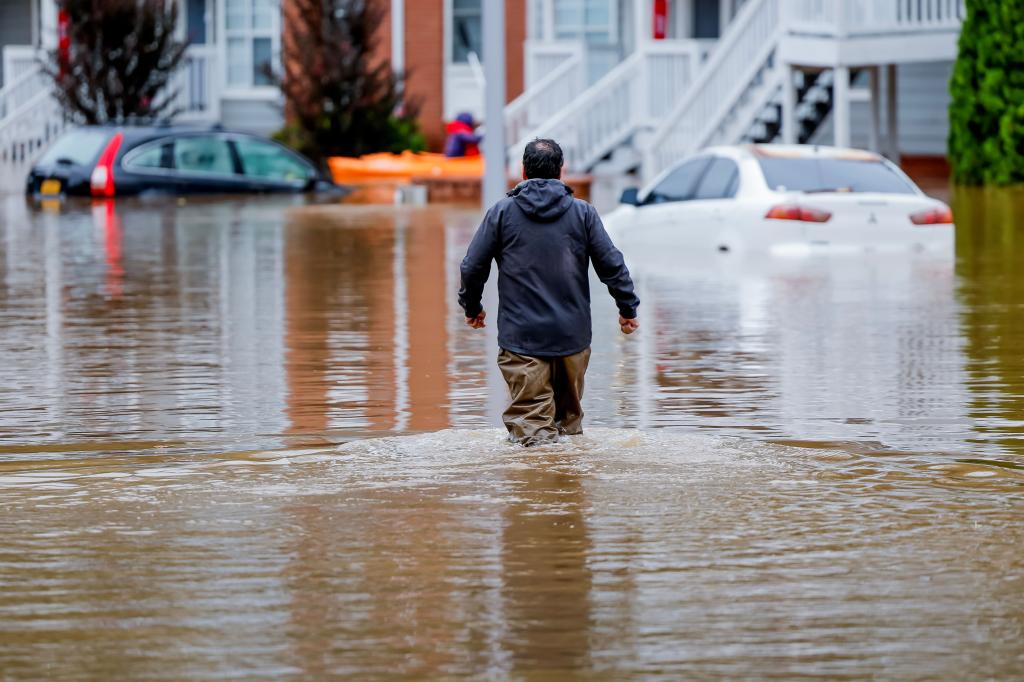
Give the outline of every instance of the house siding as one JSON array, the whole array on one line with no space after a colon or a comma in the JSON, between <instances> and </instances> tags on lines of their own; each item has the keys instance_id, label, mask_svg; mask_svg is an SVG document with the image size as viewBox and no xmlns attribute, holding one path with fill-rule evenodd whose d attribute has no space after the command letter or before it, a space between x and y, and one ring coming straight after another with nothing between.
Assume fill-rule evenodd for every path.
<instances>
[{"instance_id":1,"label":"house siding","mask_svg":"<svg viewBox=\"0 0 1024 682\"><path fill-rule=\"evenodd\" d=\"M949 126L948 113L950 98L948 85L952 70L953 61L900 64L897 68L899 147L901 154L932 156L945 156ZM869 144L870 110L869 103L865 101L851 102L851 143L853 147L867 148ZM831 145L833 141L833 123L830 115L810 141L815 144ZM886 88L882 87L881 103L883 135L885 126ZM854 86L868 88L867 74L861 74Z\"/></svg>"}]
</instances>

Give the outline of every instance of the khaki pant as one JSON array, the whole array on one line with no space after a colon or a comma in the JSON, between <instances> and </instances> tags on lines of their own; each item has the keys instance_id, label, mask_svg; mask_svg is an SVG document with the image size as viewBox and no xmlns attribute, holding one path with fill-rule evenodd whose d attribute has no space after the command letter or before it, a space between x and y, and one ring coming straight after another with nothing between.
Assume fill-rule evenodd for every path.
<instances>
[{"instance_id":1,"label":"khaki pant","mask_svg":"<svg viewBox=\"0 0 1024 682\"><path fill-rule=\"evenodd\" d=\"M589 348L574 355L556 358L540 358L521 355L502 349L498 357L498 365L510 390L511 402L502 417L511 439L528 446L556 441L560 434L581 434L583 413L581 403L584 387L584 378L591 352Z\"/></svg>"}]
</instances>

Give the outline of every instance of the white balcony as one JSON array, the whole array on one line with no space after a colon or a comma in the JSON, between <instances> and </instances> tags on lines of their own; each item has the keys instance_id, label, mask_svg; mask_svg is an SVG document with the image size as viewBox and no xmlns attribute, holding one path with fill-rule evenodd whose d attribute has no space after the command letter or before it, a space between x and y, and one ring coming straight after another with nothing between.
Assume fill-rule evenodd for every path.
<instances>
[{"instance_id":1,"label":"white balcony","mask_svg":"<svg viewBox=\"0 0 1024 682\"><path fill-rule=\"evenodd\" d=\"M955 59L960 28L967 11L962 0L812 0L788 0L782 4L787 35L781 47L781 57L786 62L810 67L857 66L876 64L924 62Z\"/></svg>"}]
</instances>

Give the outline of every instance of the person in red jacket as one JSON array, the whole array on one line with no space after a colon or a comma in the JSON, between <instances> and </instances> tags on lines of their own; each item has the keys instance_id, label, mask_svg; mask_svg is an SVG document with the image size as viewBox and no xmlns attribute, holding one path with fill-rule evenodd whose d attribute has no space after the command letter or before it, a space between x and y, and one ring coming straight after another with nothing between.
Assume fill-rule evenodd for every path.
<instances>
[{"instance_id":1,"label":"person in red jacket","mask_svg":"<svg viewBox=\"0 0 1024 682\"><path fill-rule=\"evenodd\" d=\"M468 113L460 113L455 120L449 123L446 128L447 136L444 153L446 157L452 158L457 157L474 157L480 155L479 144L483 137L475 133L475 123L472 115Z\"/></svg>"}]
</instances>

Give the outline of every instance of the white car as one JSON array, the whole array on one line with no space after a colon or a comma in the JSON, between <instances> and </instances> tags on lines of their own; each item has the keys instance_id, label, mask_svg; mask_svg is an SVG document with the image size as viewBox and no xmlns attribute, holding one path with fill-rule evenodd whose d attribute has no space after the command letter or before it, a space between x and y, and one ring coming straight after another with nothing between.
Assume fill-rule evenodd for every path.
<instances>
[{"instance_id":1,"label":"white car","mask_svg":"<svg viewBox=\"0 0 1024 682\"><path fill-rule=\"evenodd\" d=\"M673 247L683 247L688 255L730 251L753 251L779 254L911 250L935 251L948 255L953 253L954 227L950 207L924 194L899 168L874 152L807 145L768 145L711 147L667 169L644 189L624 191L620 206L605 217L605 225L615 241L627 255L647 252L670 257L683 255Z\"/></svg>"}]
</instances>

